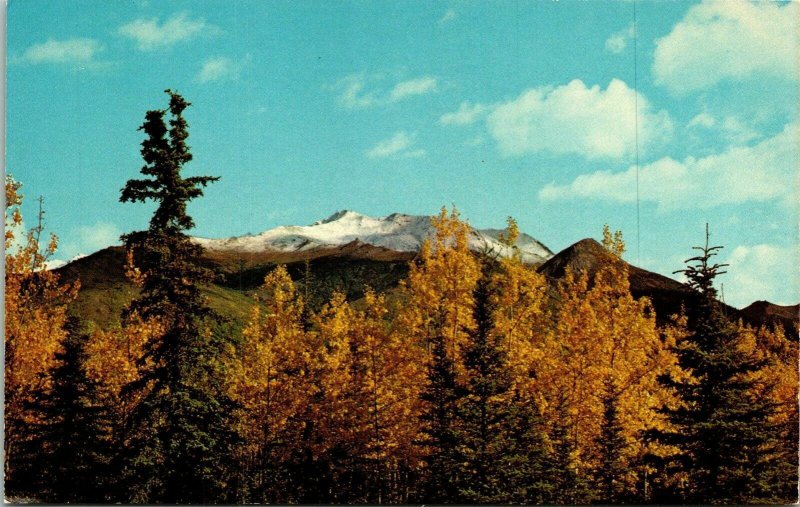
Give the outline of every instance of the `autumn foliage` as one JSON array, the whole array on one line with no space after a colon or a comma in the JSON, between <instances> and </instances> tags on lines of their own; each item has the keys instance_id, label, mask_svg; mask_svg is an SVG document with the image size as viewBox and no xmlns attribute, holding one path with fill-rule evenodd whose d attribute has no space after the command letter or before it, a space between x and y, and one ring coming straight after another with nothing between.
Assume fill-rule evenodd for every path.
<instances>
[{"instance_id":1,"label":"autumn foliage","mask_svg":"<svg viewBox=\"0 0 800 507\"><path fill-rule=\"evenodd\" d=\"M500 236L503 252L475 246L471 228L453 207L431 218L434 229L398 288L383 294L366 287L357 300L336 291L323 305L311 307L308 270L301 290L284 265L267 273L244 322L226 322L211 311L199 289L212 275L194 262L201 249L184 233L194 225L185 205L216 177L182 178L179 168L191 159L183 111L189 104L169 90L170 108L146 113L143 179L128 181L122 200L156 200L159 206L147 230L128 234L128 277L142 292L125 310L120 326L104 330L69 318L68 309L80 286L65 284L45 264L58 245L55 237L42 244L43 222L24 232L18 182L6 179L5 346L6 485L12 497L61 502L346 503L530 503L791 502L797 498L797 339L779 328L753 328L727 318L716 299L713 280L719 266L707 262L718 247L707 247L688 269L695 303L676 315L658 317L649 299L632 296L622 234L604 227L596 265L552 280L523 261L515 245L519 232L513 218ZM65 442L81 442L81 453L72 452Z\"/></svg>"}]
</instances>

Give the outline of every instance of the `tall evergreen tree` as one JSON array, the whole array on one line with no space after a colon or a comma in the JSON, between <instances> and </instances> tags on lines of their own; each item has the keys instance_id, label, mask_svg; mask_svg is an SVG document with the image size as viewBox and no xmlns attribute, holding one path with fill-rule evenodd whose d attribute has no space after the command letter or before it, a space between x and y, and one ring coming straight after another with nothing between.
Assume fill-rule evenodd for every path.
<instances>
[{"instance_id":1,"label":"tall evergreen tree","mask_svg":"<svg viewBox=\"0 0 800 507\"><path fill-rule=\"evenodd\" d=\"M512 467L522 465L518 456L509 455L512 448L511 441L517 435L509 435L503 430L508 429L511 412L510 396L511 378L507 363L506 352L501 343L501 337L494 332L494 306L491 301L490 277L488 260L484 260L483 273L473 292L475 328L470 331L463 355L466 378L465 395L460 405L458 414L462 427L459 449L463 457L460 489L462 498L468 503L506 503L509 499L509 477L513 472Z\"/></svg>"},{"instance_id":2,"label":"tall evergreen tree","mask_svg":"<svg viewBox=\"0 0 800 507\"><path fill-rule=\"evenodd\" d=\"M135 314L144 319L159 319L166 330L146 344L140 379L127 387L127 392L137 394L138 403L131 412L126 438L126 476L131 486L130 500L150 502L206 503L225 500L227 458L233 439L230 401L222 384L221 358L225 345L224 338L212 332L209 326L216 317L201 294L200 285L210 280L210 273L195 262L202 251L184 232L195 225L186 208L189 201L203 195L203 187L219 178L206 176L183 177L180 170L193 158L186 143L188 132L183 112L190 104L176 93L166 89L170 99L168 110L148 110L141 128L146 135L141 151L145 164L140 171L146 178L129 180L121 192L121 202L155 201L157 206L147 230L125 234L123 239L142 280L141 295L126 308L123 318ZM167 111L170 115L169 128L165 122Z\"/></svg>"},{"instance_id":3,"label":"tall evergreen tree","mask_svg":"<svg viewBox=\"0 0 800 507\"><path fill-rule=\"evenodd\" d=\"M677 347L679 364L689 375L683 378L668 375L662 376L661 383L674 390L681 403L676 407L664 407L663 412L675 429L650 432L660 442L676 446L680 450L671 465L687 474L688 480L684 493L684 501L708 503L747 503L772 500L768 497L770 471L774 468L769 458L771 443L768 420L774 408L771 402L757 394L761 389L753 374L759 371L765 364L738 346L737 332L718 301L714 281L726 265L714 263L713 258L722 247L708 245L708 229L704 247L693 247L701 253L687 260L688 267L682 270L694 292L687 310L689 334Z\"/></svg>"},{"instance_id":4,"label":"tall evergreen tree","mask_svg":"<svg viewBox=\"0 0 800 507\"><path fill-rule=\"evenodd\" d=\"M67 334L63 342L63 350L56 354L57 365L50 374L51 382L49 389L40 392L30 407L38 416L29 428L30 438L21 445L20 469L24 484L11 484L22 489L14 494L23 494L44 502L73 503L98 503L110 500L107 493L113 485L109 465L111 461L112 429L111 412L99 397L97 384L88 378L84 369L85 347L89 336L81 330L77 319L70 317L65 326Z\"/></svg>"},{"instance_id":5,"label":"tall evergreen tree","mask_svg":"<svg viewBox=\"0 0 800 507\"><path fill-rule=\"evenodd\" d=\"M506 452L503 463L507 495L504 503L523 504L539 504L548 503L553 496L554 488L550 478L554 475L552 452L546 438L545 422L536 403L521 396L519 392L515 391L510 401L509 413L503 424Z\"/></svg>"},{"instance_id":6,"label":"tall evergreen tree","mask_svg":"<svg viewBox=\"0 0 800 507\"><path fill-rule=\"evenodd\" d=\"M421 501L432 503L456 503L460 501L459 490L459 463L458 446L460 439L460 429L457 422L458 403L463 394L461 386L458 385L454 361L447 353L446 338L439 335L433 339L431 362L429 366L427 384L421 396L425 407L420 417L423 423L423 445L428 449L424 459L427 466L421 488Z\"/></svg>"},{"instance_id":7,"label":"tall evergreen tree","mask_svg":"<svg viewBox=\"0 0 800 507\"><path fill-rule=\"evenodd\" d=\"M598 439L597 445L599 449L600 465L596 475L596 490L601 503L608 504L620 503L621 498L621 480L627 468L623 460L623 452L626 446L622 425L619 419L618 407L619 397L613 382L610 378L605 382L603 397L603 415L601 427L601 433Z\"/></svg>"}]
</instances>

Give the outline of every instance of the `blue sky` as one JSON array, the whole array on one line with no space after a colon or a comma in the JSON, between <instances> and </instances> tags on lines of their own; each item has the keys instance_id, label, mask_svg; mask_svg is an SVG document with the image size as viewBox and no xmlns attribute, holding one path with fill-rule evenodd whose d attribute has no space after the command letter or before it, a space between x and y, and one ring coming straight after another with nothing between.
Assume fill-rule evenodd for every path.
<instances>
[{"instance_id":1,"label":"blue sky","mask_svg":"<svg viewBox=\"0 0 800 507\"><path fill-rule=\"evenodd\" d=\"M7 170L24 184L26 217L33 218L33 197L44 195L49 229L61 237L61 259L116 243L120 233L144 227L153 206L118 203L119 189L139 171L140 126L145 110L166 107L165 87L177 90L194 104L187 113L194 159L186 173L222 176L189 210L197 222L196 236L217 237L254 233L283 224L307 224L346 208L379 217L394 212L429 215L454 202L475 227L499 226L512 214L526 231L557 251L584 237L599 237L603 223L622 230L629 245L627 260L666 275L681 267L709 221L714 243L726 246L720 257L732 265L722 279L726 300L739 307L759 298L786 304L798 301L798 4L772 2L522 1L142 1L12 0L8 7ZM637 242L636 165L638 145L640 234Z\"/></svg>"}]
</instances>

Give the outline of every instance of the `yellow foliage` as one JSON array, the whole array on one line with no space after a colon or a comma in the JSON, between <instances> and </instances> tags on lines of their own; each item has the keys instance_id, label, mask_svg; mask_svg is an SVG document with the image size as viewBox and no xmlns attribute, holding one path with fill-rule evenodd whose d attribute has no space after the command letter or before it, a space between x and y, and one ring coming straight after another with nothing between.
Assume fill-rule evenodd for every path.
<instances>
[{"instance_id":1,"label":"yellow foliage","mask_svg":"<svg viewBox=\"0 0 800 507\"><path fill-rule=\"evenodd\" d=\"M492 302L495 308L494 319L494 332L501 336L508 355L508 365L511 370L516 392L530 394L533 379L542 357L542 334L545 316L544 307L547 286L545 278L532 267L524 265L518 256L499 260L499 270L492 276Z\"/></svg>"},{"instance_id":2,"label":"yellow foliage","mask_svg":"<svg viewBox=\"0 0 800 507\"><path fill-rule=\"evenodd\" d=\"M600 435L603 410L602 399L609 384L618 398L618 416L628 444L624 460L645 452L639 434L644 429L663 427L664 420L655 409L670 401L669 394L656 380L660 373L676 368L676 358L669 348L681 333L674 328L662 337L657 329L653 309L646 297L636 301L630 293L627 266L618 258L625 249L620 233L612 235L606 226L604 230L604 243L610 255L602 261L590 285L588 273L575 274L568 270L557 295L558 305L551 325L545 335L537 371L536 389L547 407L546 418L555 420L563 409L567 415L567 424L582 466L592 468L598 465L594 456L596 443ZM633 483L635 475L627 479Z\"/></svg>"},{"instance_id":3,"label":"yellow foliage","mask_svg":"<svg viewBox=\"0 0 800 507\"><path fill-rule=\"evenodd\" d=\"M154 338L162 336L165 331L165 326L160 322L154 319L144 321L136 315L131 315L123 327L105 331L96 328L91 334L86 347L86 359L85 366L87 377L98 383L105 395L109 396L113 399L119 400L124 386L138 379L141 368L147 368L149 364L136 365L142 359L145 345Z\"/></svg>"},{"instance_id":4,"label":"yellow foliage","mask_svg":"<svg viewBox=\"0 0 800 507\"><path fill-rule=\"evenodd\" d=\"M425 242L417 260L411 264L409 275L402 285L404 300L398 316L398 324L411 342L419 344L427 350L435 336L441 336L446 342L448 354L456 359L466 339L468 331L474 327L472 312L473 304L473 291L481 275L479 263L468 247L470 228L468 224L460 220L459 212L454 208L449 214L443 207L440 214L432 220L436 232L431 241Z\"/></svg>"},{"instance_id":5,"label":"yellow foliage","mask_svg":"<svg viewBox=\"0 0 800 507\"><path fill-rule=\"evenodd\" d=\"M229 392L232 398L243 407L239 430L245 439L247 454L254 457L272 442L284 436L289 429L289 420L307 406L309 398L315 394L306 386L312 350L300 323L304 304L284 266L280 266L265 277L263 286L267 295L252 311L244 330L242 344L228 365Z\"/></svg>"},{"instance_id":6,"label":"yellow foliage","mask_svg":"<svg viewBox=\"0 0 800 507\"><path fill-rule=\"evenodd\" d=\"M7 446L13 446L23 426L33 421L31 411L25 406L38 391L47 390L50 382L49 373L56 363L56 355L66 334L64 328L67 306L77 295L79 284L62 284L55 273L44 268L47 260L56 250L58 240L53 234L46 248L42 248L39 239L42 229L41 224L27 232L23 238L15 237L22 222L20 208L22 197L18 192L20 185L8 176L6 182L5 235L5 409Z\"/></svg>"}]
</instances>

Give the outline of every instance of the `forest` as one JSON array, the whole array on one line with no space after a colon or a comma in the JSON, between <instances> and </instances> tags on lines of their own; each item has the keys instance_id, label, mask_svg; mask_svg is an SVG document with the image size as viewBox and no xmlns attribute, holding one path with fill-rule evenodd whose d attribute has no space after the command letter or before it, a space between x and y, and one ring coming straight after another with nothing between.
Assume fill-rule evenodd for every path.
<instances>
[{"instance_id":1,"label":"forest","mask_svg":"<svg viewBox=\"0 0 800 507\"><path fill-rule=\"evenodd\" d=\"M549 288L543 276L517 256L505 257L468 249L469 226L455 209L443 208L434 221L436 233L413 260L397 294L388 295L367 288L363 298L353 299L336 292L319 310L308 304L313 285L292 279L281 265L268 274L246 322L234 322L211 309L200 291L212 274L196 261L202 250L186 233L195 226L186 206L219 178L181 175L191 156L184 110L190 105L180 94L167 89L168 106L144 114L141 176L123 183L120 201L155 203L148 229L124 234L128 277L140 291L122 312L119 326L101 329L71 315L67 310L81 283L66 283L44 265L57 248L57 237L43 238L42 224L22 231L22 183L6 176L5 241L5 483L7 500L57 503L504 504L791 503L798 500L798 330L752 326L726 316L714 282L726 267L714 261L720 246L687 247L687 261L682 271L692 292L691 302L675 315L657 316L649 299L631 296L622 233L603 228L604 261L595 273L569 271L556 289ZM510 217L501 241L512 249L520 231Z\"/></svg>"}]
</instances>

